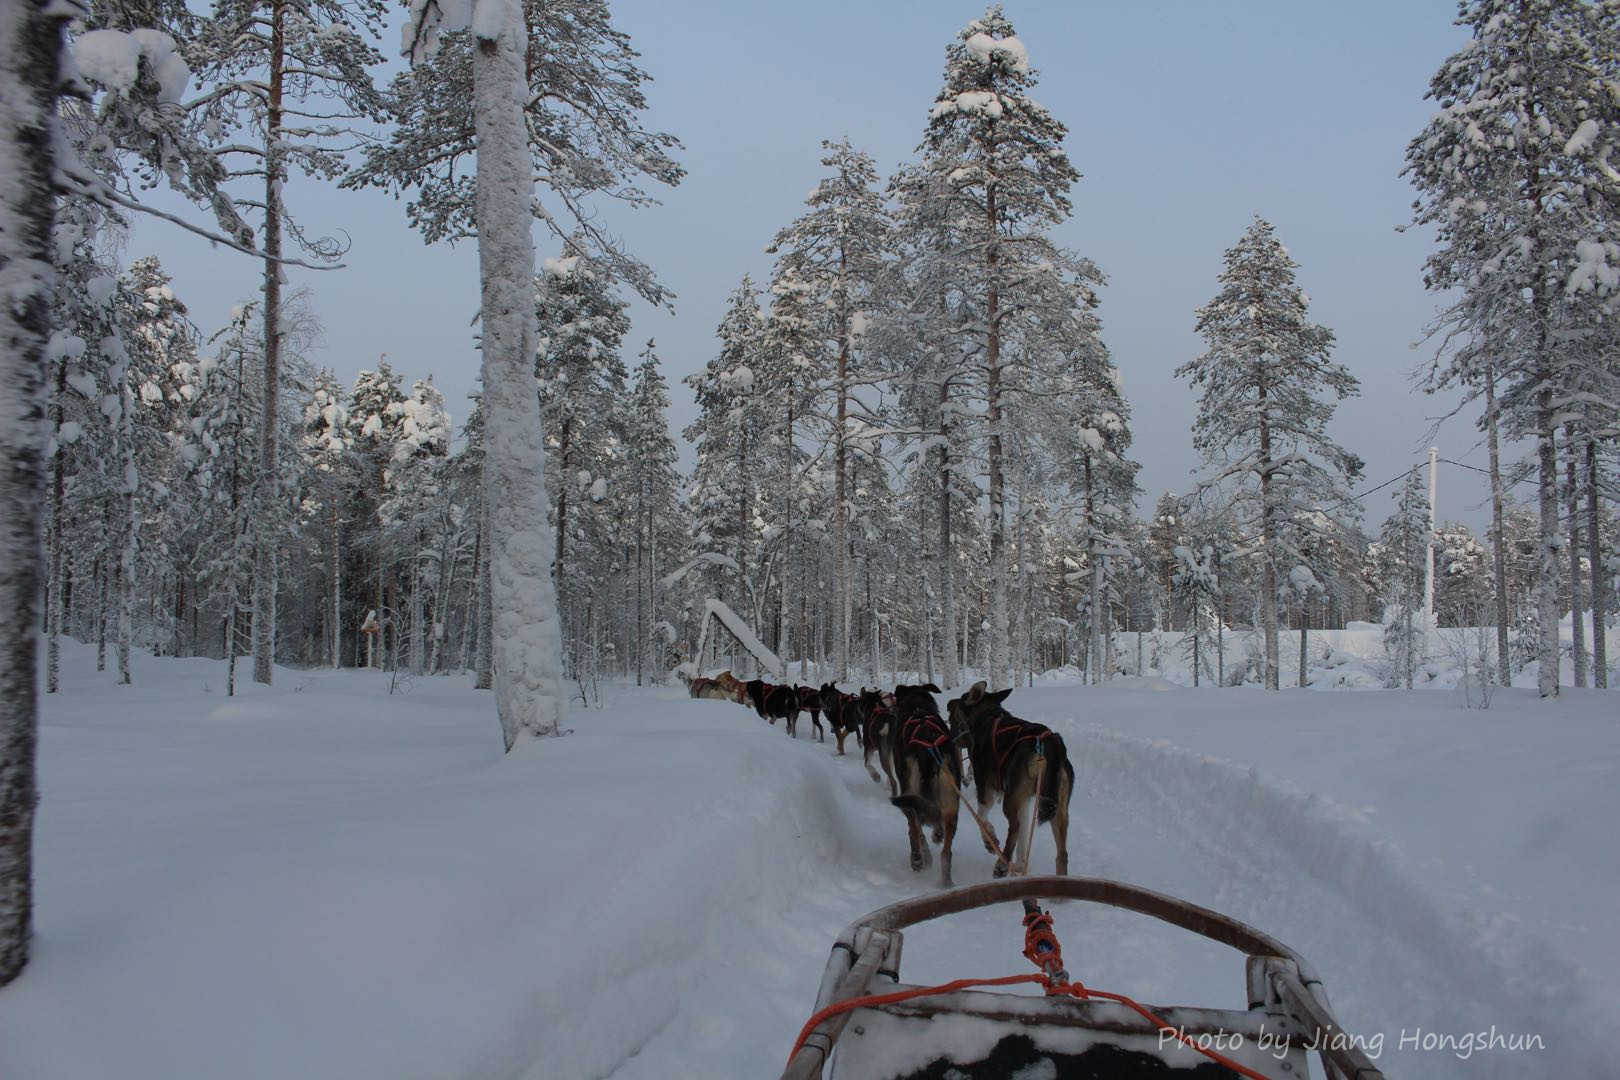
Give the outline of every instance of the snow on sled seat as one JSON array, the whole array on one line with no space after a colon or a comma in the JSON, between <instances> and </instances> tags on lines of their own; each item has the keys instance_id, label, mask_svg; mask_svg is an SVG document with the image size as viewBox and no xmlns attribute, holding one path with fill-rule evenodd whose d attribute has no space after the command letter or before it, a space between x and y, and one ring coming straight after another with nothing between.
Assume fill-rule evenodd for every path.
<instances>
[{"instance_id":1,"label":"snow on sled seat","mask_svg":"<svg viewBox=\"0 0 1620 1080\"><path fill-rule=\"evenodd\" d=\"M1382 1074L1336 1023L1318 980L1302 957L1265 934L1218 913L1164 894L1105 879L1058 877L1020 877L944 891L895 904L865 916L843 932L832 949L816 1001L817 1023L805 1034L782 1075L784 1080L1001 1080L1012 1077L1039 1077L1043 1080L1226 1080L1239 1075L1278 1080L1305 1080L1312 1075L1308 1057L1315 1052L1327 1080L1382 1080ZM1159 1027L1124 1002L1077 995L1069 979L1021 976L1018 981L1048 981L1047 997L964 988L891 1001L919 988L898 981L904 927L991 904L1023 902L1037 897L1086 901L1138 912L1245 952L1247 1010L1148 1006L1146 1010L1189 1039L1202 1042L1244 1070L1241 1074L1175 1039L1161 1036Z\"/></svg>"}]
</instances>

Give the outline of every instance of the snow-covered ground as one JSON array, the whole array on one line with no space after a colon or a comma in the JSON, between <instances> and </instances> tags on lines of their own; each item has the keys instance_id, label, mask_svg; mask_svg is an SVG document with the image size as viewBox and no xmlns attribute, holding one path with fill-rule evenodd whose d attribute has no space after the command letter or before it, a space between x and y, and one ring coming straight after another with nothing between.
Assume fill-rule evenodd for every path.
<instances>
[{"instance_id":1,"label":"snow-covered ground","mask_svg":"<svg viewBox=\"0 0 1620 1080\"><path fill-rule=\"evenodd\" d=\"M95 672L89 650L69 647L62 691L43 705L35 958L21 979L0 993L0 1078L19 1080L588 1078L774 1077L810 1008L832 938L857 915L934 885L907 868L904 821L852 756L763 724L751 711L666 688L609 687L604 707L571 713L572 735L503 753L490 698L457 678L416 679L392 695L385 675L278 670L276 685L225 698L221 663L139 658L132 687ZM1343 1023L1367 1042L1391 1077L1616 1076L1611 1034L1620 1027L1620 947L1614 932L1620 881L1620 696L1580 690L1543 704L1527 689L1500 690L1490 711L1464 709L1455 691L1192 690L1159 678L1127 678L1094 688L1057 677L1011 695L1010 710L1060 729L1078 769L1070 852L1073 872L1133 880L1233 914L1295 946L1320 968ZM1060 905L1054 915L1070 968L1088 983L1163 1004L1242 1005L1241 960L1231 952L1119 912ZM914 982L1026 972L1017 912L982 911L907 933L903 977ZM991 862L964 819L955 865L958 884L988 879ZM1490 1031L1542 1049L1460 1049ZM1050 869L1050 835L1035 842L1035 870Z\"/></svg>"}]
</instances>

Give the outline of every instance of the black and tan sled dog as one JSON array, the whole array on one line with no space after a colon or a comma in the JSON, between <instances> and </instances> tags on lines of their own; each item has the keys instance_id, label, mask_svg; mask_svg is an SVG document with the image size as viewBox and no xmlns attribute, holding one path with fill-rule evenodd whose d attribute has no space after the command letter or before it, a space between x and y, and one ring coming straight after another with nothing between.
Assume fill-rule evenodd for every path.
<instances>
[{"instance_id":1,"label":"black and tan sled dog","mask_svg":"<svg viewBox=\"0 0 1620 1080\"><path fill-rule=\"evenodd\" d=\"M939 691L933 684L896 686L894 693L893 724L889 734L892 756L900 793L890 800L906 814L910 847L910 866L918 872L930 863L932 855L922 832L924 826L931 828L935 842L940 843L940 885L951 885L952 845L957 823L962 775L960 754L931 694Z\"/></svg>"},{"instance_id":2,"label":"black and tan sled dog","mask_svg":"<svg viewBox=\"0 0 1620 1080\"><path fill-rule=\"evenodd\" d=\"M986 840L986 848L996 855L995 877L1007 875L1015 847L1022 837L1017 866L1027 871L1029 846L1037 825L1050 822L1056 846L1056 874L1068 874L1067 832L1069 803L1075 776L1062 738L1046 726L1014 717L1002 707L1011 689L988 693L982 680L947 706L953 735L967 743L979 807L986 813L998 794L1002 797L1008 832L1001 852L996 852ZM1025 825L1025 808L1033 800L1035 804L1034 818Z\"/></svg>"}]
</instances>

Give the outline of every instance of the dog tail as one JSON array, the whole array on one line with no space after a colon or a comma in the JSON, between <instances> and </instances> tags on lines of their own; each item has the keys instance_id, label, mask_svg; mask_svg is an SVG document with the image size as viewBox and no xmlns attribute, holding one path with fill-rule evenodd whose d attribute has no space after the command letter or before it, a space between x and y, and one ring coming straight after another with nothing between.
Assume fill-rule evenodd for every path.
<instances>
[{"instance_id":1,"label":"dog tail","mask_svg":"<svg viewBox=\"0 0 1620 1080\"><path fill-rule=\"evenodd\" d=\"M1073 789L1074 771L1061 738L1055 735L1044 741L1047 763L1042 778L1042 788L1037 801L1037 824L1048 824L1055 815L1059 806L1067 804Z\"/></svg>"}]
</instances>

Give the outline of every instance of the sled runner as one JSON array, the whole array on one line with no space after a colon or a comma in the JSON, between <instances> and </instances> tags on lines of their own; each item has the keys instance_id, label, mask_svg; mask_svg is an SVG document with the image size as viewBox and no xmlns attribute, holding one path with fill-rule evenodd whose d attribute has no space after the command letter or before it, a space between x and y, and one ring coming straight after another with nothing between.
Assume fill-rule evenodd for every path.
<instances>
[{"instance_id":1,"label":"sled runner","mask_svg":"<svg viewBox=\"0 0 1620 1080\"><path fill-rule=\"evenodd\" d=\"M833 945L812 1016L791 1055L781 1080L1000 1080L1007 1077L1224 1080L1235 1076L1275 1080L1305 1080L1312 1075L1307 1058L1314 1053L1327 1080L1382 1080L1383 1075L1333 1016L1321 984L1304 958L1278 941L1229 917L1161 893L1102 878L1021 877L949 890L897 903L867 915L845 930ZM1141 1005L1123 996L1084 986L1066 972L1050 914L1039 909L1037 898L1083 901L1137 912L1237 949L1245 955L1246 1010ZM1022 901L1026 931L1025 954L1042 972L918 988L898 981L904 927L972 909ZM1045 987L1045 997L978 989L1028 982Z\"/></svg>"}]
</instances>

